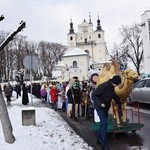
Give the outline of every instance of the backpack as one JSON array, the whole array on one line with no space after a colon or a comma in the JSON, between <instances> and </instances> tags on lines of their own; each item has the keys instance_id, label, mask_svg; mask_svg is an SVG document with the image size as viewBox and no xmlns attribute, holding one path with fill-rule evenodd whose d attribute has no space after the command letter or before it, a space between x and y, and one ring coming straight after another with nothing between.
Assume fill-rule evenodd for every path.
<instances>
[{"instance_id":1,"label":"backpack","mask_svg":"<svg viewBox=\"0 0 150 150\"><path fill-rule=\"evenodd\" d=\"M41 96L46 96L47 92L45 89L42 89L40 92Z\"/></svg>"}]
</instances>

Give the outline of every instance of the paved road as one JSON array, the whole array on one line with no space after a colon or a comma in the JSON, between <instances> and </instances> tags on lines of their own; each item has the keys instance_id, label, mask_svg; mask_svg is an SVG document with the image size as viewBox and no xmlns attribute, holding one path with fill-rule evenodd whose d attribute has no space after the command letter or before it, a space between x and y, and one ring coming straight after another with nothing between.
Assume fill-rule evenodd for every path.
<instances>
[{"instance_id":1,"label":"paved road","mask_svg":"<svg viewBox=\"0 0 150 150\"><path fill-rule=\"evenodd\" d=\"M92 130L91 127L92 120L91 122L91 120L87 120L83 118L79 118L77 122L72 119L67 117L65 113L58 111L59 113L66 122L73 128L75 132L83 138L89 145L93 147L94 150L100 150L101 148L101 144L100 146L97 142L97 132ZM113 134L109 134L108 136L110 148L113 150L124 150L128 150L129 148L126 144L122 145L123 144L118 143L117 139L119 138L118 136L114 138L112 135ZM117 145L117 149L116 148L116 143Z\"/></svg>"},{"instance_id":2,"label":"paved road","mask_svg":"<svg viewBox=\"0 0 150 150\"><path fill-rule=\"evenodd\" d=\"M148 123L150 122L149 120L150 118L145 120L143 119L149 117L149 115L143 114L141 114L141 121L144 122L144 127L140 130L136 130L136 133L134 134L133 135L132 131L121 133L122 132L113 134L112 133L108 134L108 141L109 145L112 150L150 150L150 142L148 142L149 140L150 130ZM101 149L101 145L97 144L96 140L97 138L97 132L92 130L91 127L91 123L93 123L93 121L91 120L87 120L83 118L79 118L77 122L72 119L67 117L65 112L59 111L58 112L67 123L73 128L75 132L83 138L89 145L93 147L94 150L99 150Z\"/></svg>"},{"instance_id":3,"label":"paved road","mask_svg":"<svg viewBox=\"0 0 150 150\"><path fill-rule=\"evenodd\" d=\"M149 114L141 113L141 122L144 123L144 127L140 130L137 130L135 135L132 134L132 132L116 133L114 138L113 133L109 134L108 135L108 141L109 145L112 150L150 150L150 144L149 140L150 130L149 131L150 116ZM79 118L78 121L74 121L74 120L68 117L67 117L66 113L61 110L56 111L62 116L62 117L78 135L82 137L94 150L101 150L101 145L97 144L96 140L97 138L97 132L92 130L91 127L91 123L93 123L93 121L91 120L87 120L83 118ZM51 107L47 105L49 104L41 104L44 105L46 107Z\"/></svg>"}]
</instances>

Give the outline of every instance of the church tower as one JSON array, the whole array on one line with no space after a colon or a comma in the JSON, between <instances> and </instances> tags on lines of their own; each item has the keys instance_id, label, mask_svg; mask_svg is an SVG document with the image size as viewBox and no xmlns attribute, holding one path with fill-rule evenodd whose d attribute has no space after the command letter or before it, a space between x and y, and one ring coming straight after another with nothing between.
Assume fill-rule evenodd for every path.
<instances>
[{"instance_id":1,"label":"church tower","mask_svg":"<svg viewBox=\"0 0 150 150\"><path fill-rule=\"evenodd\" d=\"M87 22L85 18L82 23L78 25L78 30L76 33L74 32L72 20L71 19L69 34L67 34L68 38L68 43L67 48L68 46L68 52L76 47L83 49L83 51L89 54L90 58L90 63L92 66L92 68L101 68L103 64L104 63L110 59L106 45L105 39L104 36L104 31L101 26L99 17L98 15L97 24L96 30L93 29L93 24L91 20L91 16L89 13L89 21Z\"/></svg>"},{"instance_id":2,"label":"church tower","mask_svg":"<svg viewBox=\"0 0 150 150\"><path fill-rule=\"evenodd\" d=\"M68 41L68 48L71 47L71 49L75 48L76 46L76 33L74 32L72 18L70 24L70 29L68 35L67 33Z\"/></svg>"}]
</instances>

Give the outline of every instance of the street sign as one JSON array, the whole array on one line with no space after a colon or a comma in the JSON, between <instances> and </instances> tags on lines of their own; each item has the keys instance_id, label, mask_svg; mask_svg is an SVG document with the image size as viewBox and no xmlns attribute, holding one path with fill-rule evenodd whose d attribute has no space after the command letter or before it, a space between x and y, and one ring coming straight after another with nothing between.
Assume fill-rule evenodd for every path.
<instances>
[{"instance_id":1,"label":"street sign","mask_svg":"<svg viewBox=\"0 0 150 150\"><path fill-rule=\"evenodd\" d=\"M33 106L32 90L32 70L36 70L38 65L39 61L38 57L35 55L26 55L23 60L23 64L25 67L25 68L30 70L30 78L31 84L30 88L31 92L31 102Z\"/></svg>"},{"instance_id":2,"label":"street sign","mask_svg":"<svg viewBox=\"0 0 150 150\"><path fill-rule=\"evenodd\" d=\"M36 70L38 65L39 61L38 57L35 55L26 55L23 60L23 63L26 69L31 69Z\"/></svg>"}]
</instances>

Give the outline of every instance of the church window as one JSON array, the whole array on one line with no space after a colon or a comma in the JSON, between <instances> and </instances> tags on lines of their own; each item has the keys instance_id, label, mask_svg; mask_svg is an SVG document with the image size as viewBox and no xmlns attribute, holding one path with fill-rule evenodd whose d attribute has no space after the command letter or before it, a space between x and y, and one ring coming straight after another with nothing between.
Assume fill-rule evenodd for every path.
<instances>
[{"instance_id":1,"label":"church window","mask_svg":"<svg viewBox=\"0 0 150 150\"><path fill-rule=\"evenodd\" d=\"M85 38L85 43L87 43L87 38Z\"/></svg>"},{"instance_id":2,"label":"church window","mask_svg":"<svg viewBox=\"0 0 150 150\"><path fill-rule=\"evenodd\" d=\"M70 38L71 42L73 39L72 35Z\"/></svg>"},{"instance_id":3,"label":"church window","mask_svg":"<svg viewBox=\"0 0 150 150\"><path fill-rule=\"evenodd\" d=\"M82 36L81 39L82 41Z\"/></svg>"},{"instance_id":4,"label":"church window","mask_svg":"<svg viewBox=\"0 0 150 150\"><path fill-rule=\"evenodd\" d=\"M85 50L86 53L89 54L89 50Z\"/></svg>"},{"instance_id":5,"label":"church window","mask_svg":"<svg viewBox=\"0 0 150 150\"><path fill-rule=\"evenodd\" d=\"M101 38L101 34L98 34L98 38Z\"/></svg>"},{"instance_id":6,"label":"church window","mask_svg":"<svg viewBox=\"0 0 150 150\"><path fill-rule=\"evenodd\" d=\"M73 68L77 68L77 61L73 61Z\"/></svg>"},{"instance_id":7,"label":"church window","mask_svg":"<svg viewBox=\"0 0 150 150\"><path fill-rule=\"evenodd\" d=\"M91 36L89 36L89 39L91 39Z\"/></svg>"}]
</instances>

